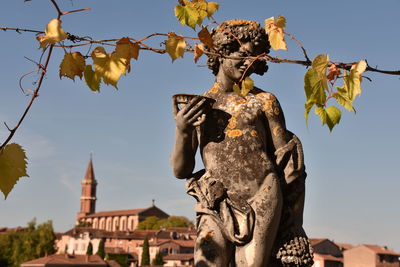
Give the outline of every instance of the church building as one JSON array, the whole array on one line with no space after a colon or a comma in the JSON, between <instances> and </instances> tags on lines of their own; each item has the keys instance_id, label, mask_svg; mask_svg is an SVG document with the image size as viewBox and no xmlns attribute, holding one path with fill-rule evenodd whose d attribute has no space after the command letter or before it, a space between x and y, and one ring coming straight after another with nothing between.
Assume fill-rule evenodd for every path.
<instances>
[{"instance_id":1,"label":"church building","mask_svg":"<svg viewBox=\"0 0 400 267\"><path fill-rule=\"evenodd\" d=\"M109 231L132 231L136 229L138 224L149 216L155 216L161 219L169 218L169 215L154 205L148 208L144 208L123 210L116 210L96 212L96 191L97 183L94 172L92 158L90 159L85 176L81 183L82 187L82 191L80 199L80 210L77 216L77 225L81 225L90 226L91 228Z\"/></svg>"}]
</instances>

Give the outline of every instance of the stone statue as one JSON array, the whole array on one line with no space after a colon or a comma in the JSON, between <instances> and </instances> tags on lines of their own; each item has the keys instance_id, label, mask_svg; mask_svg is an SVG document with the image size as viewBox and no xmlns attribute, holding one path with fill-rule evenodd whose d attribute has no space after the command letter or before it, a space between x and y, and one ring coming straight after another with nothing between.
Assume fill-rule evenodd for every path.
<instances>
[{"instance_id":1,"label":"stone statue","mask_svg":"<svg viewBox=\"0 0 400 267\"><path fill-rule=\"evenodd\" d=\"M243 76L248 76L253 73L263 75L268 69L266 62L261 59L253 62L256 56L264 53L268 54L270 46L266 32L256 21L233 20L224 22L212 31L213 47L209 48L208 65L216 77L213 87L200 96L176 95L173 99L176 128L176 141L171 158L174 173L177 178L186 179L187 192L196 198L197 229L198 233L195 248L195 266L215 266L219 267L232 266L309 266L313 264L311 247L302 226L304 200L305 172L301 143L295 135L286 129L284 116L280 105L275 96L256 87L243 97L233 92L233 87ZM204 166L203 170L194 173L196 148L200 149Z\"/></svg>"}]
</instances>

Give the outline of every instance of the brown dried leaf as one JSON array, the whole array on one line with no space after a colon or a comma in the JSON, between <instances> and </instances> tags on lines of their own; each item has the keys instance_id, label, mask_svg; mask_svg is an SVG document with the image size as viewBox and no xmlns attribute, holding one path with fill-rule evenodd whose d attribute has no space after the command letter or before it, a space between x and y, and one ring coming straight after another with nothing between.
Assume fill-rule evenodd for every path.
<instances>
[{"instance_id":1,"label":"brown dried leaf","mask_svg":"<svg viewBox=\"0 0 400 267\"><path fill-rule=\"evenodd\" d=\"M194 62L197 63L198 59L203 55L204 51L203 45L201 44L195 44L194 53Z\"/></svg>"},{"instance_id":2,"label":"brown dried leaf","mask_svg":"<svg viewBox=\"0 0 400 267\"><path fill-rule=\"evenodd\" d=\"M199 37L201 42L207 46L207 48L212 48L213 46L213 41L211 35L206 27L203 27L201 31L198 33L198 37Z\"/></svg>"}]
</instances>

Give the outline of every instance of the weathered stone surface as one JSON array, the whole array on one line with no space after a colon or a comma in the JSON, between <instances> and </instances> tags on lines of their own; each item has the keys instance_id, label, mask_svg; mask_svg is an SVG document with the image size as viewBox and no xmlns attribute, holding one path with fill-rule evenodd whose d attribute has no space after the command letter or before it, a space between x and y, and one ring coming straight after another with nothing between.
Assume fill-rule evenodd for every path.
<instances>
[{"instance_id":1,"label":"weathered stone surface","mask_svg":"<svg viewBox=\"0 0 400 267\"><path fill-rule=\"evenodd\" d=\"M264 61L255 61L243 56L254 56L269 52L269 43L265 32L258 23L245 21L227 21L211 33L214 41L213 51L228 57L209 56L209 66L217 77L214 86L199 97L174 97L174 112L176 124L176 141L171 160L176 177L186 180L187 192L198 200L196 207L198 236L195 249L195 266L312 266L312 250L302 226L304 199L305 171L302 148L299 139L286 128L283 112L276 97L271 93L255 88L243 97L233 92L233 85L252 73L263 74L267 69ZM195 154L198 147L200 151L205 169L193 174L195 163Z\"/></svg>"}]
</instances>

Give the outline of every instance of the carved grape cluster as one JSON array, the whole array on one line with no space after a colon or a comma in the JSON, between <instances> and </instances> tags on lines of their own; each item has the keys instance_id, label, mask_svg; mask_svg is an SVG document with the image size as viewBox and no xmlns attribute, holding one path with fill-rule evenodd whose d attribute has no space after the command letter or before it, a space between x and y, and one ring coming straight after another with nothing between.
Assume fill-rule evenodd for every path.
<instances>
[{"instance_id":1,"label":"carved grape cluster","mask_svg":"<svg viewBox=\"0 0 400 267\"><path fill-rule=\"evenodd\" d=\"M289 241L283 244L276 254L277 258L282 262L283 266L312 266L313 262L313 250L307 238L305 237L294 237Z\"/></svg>"}]
</instances>

